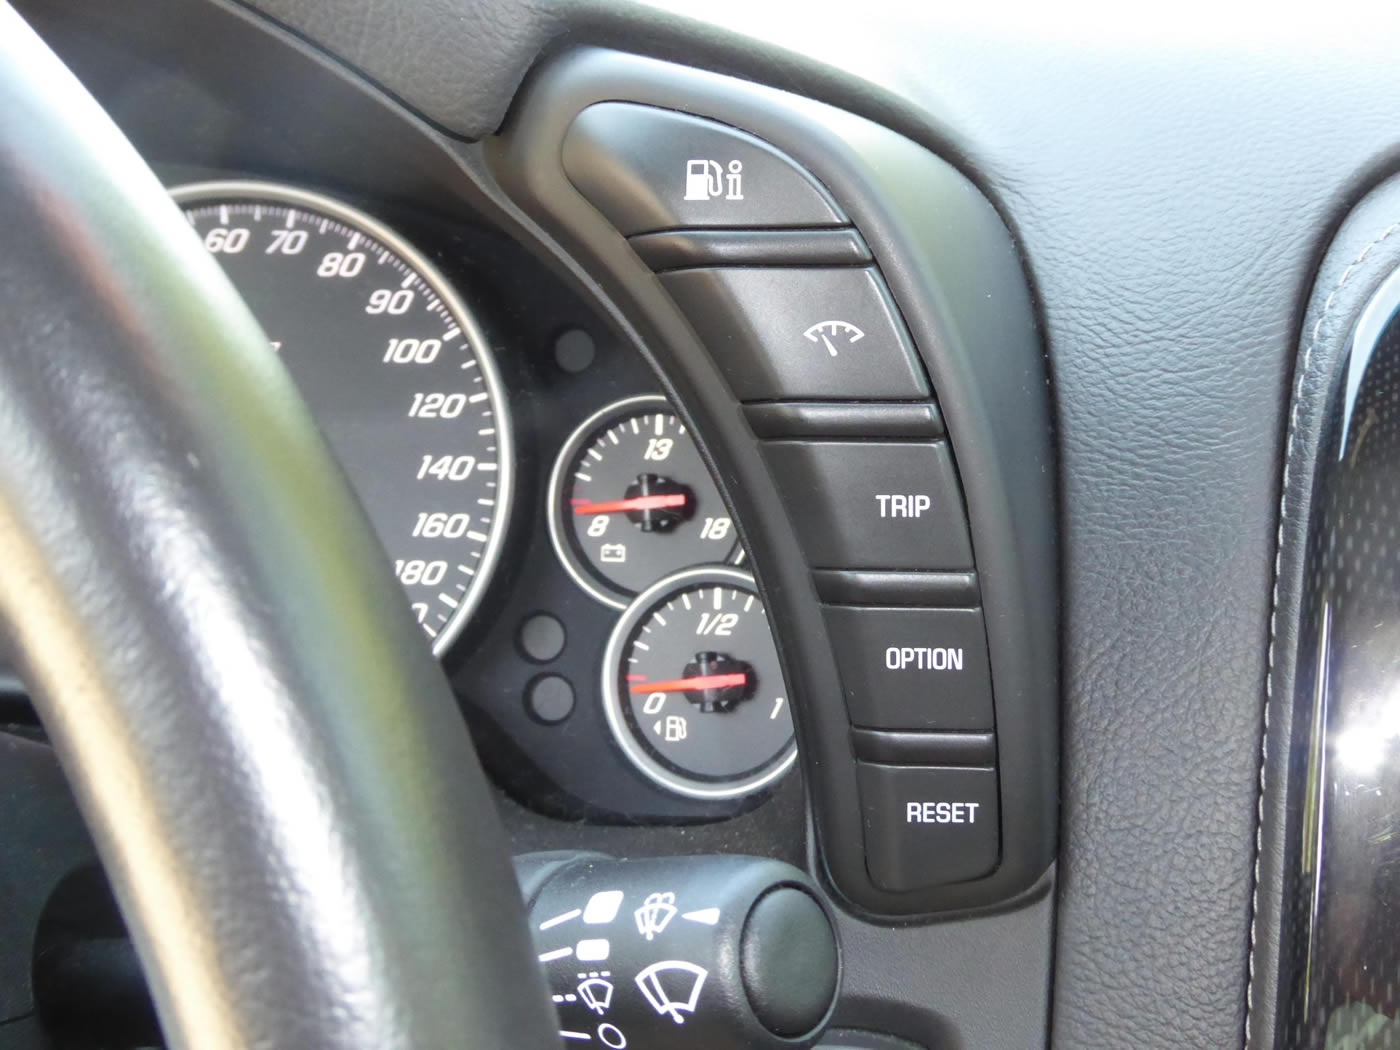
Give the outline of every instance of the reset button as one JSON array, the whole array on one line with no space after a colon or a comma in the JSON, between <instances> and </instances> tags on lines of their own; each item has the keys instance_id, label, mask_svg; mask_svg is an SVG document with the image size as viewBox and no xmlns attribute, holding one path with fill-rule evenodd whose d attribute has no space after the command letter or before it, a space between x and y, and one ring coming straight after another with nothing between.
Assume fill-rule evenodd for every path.
<instances>
[{"instance_id":1,"label":"reset button","mask_svg":"<svg viewBox=\"0 0 1400 1050\"><path fill-rule=\"evenodd\" d=\"M987 768L908 767L857 762L857 773L864 818L867 868L874 884L890 892L903 892L982 877L995 869L999 856L999 812L996 770Z\"/></svg>"}]
</instances>

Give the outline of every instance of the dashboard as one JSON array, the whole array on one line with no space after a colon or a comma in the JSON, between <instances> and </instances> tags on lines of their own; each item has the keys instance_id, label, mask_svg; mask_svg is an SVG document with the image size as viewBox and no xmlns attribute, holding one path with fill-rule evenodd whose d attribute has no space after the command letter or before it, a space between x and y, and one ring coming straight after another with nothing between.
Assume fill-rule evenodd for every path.
<instances>
[{"instance_id":1,"label":"dashboard","mask_svg":"<svg viewBox=\"0 0 1400 1050\"><path fill-rule=\"evenodd\" d=\"M1074 9L890 10L862 18L793 17L783 4L501 5L503 32L472 3L321 5L292 0L27 0L19 5L131 138L258 316L357 493L403 591L403 608L445 673L490 779L514 853L575 850L657 860L644 879L693 888L687 862L727 853L795 864L819 888L841 943L839 1047L1226 1045L1328 1046L1394 1012L1393 989L1367 982L1389 963L1386 929L1394 813L1376 780L1383 737L1341 731L1378 707L1367 639L1388 613L1364 563L1362 604L1327 606L1356 560L1327 546L1328 515L1372 558L1386 525L1347 516L1395 458L1370 454L1384 416L1386 339L1375 339L1377 393L1346 371L1352 330L1396 265L1392 33L1351 39L1344 17L1141 14L1149 34ZM596 981L571 969L591 906L621 890L582 883L548 898L553 975ZM556 998L604 1046L639 1031ZM638 885L655 926L668 914L662 883ZM1332 445L1360 453L1319 467Z\"/></svg>"},{"instance_id":2,"label":"dashboard","mask_svg":"<svg viewBox=\"0 0 1400 1050\"><path fill-rule=\"evenodd\" d=\"M979 190L941 158L879 125L766 88L601 50L575 56L538 81L500 140L472 145L438 134L292 41L269 52L259 30L238 16L178 20L138 40L117 15L88 11L61 33L66 58L109 107L250 306L305 398L381 540L424 640L446 671L521 850L579 845L641 855L746 851L807 864L813 835L839 893L861 914L898 917L954 914L1044 898L1055 837L1055 575L1048 408L1027 283L1006 228ZM262 76L242 77L236 57L254 49ZM621 285L646 289L647 302L619 299Z\"/></svg>"},{"instance_id":3,"label":"dashboard","mask_svg":"<svg viewBox=\"0 0 1400 1050\"><path fill-rule=\"evenodd\" d=\"M44 3L30 12L154 169L199 240L244 298L295 382L381 542L424 646L441 664L495 791L514 853L579 849L632 858L748 854L813 870L840 910L850 1026L923 1038L924 1022L899 1020L909 996L881 991L891 966L913 976L944 965L925 939L963 938L979 919L1020 929L971 981L989 982L1018 1003L1015 1027L1030 1032L1043 1016L1057 829L1057 575L1051 430L1044 357L1024 269L1006 225L980 190L944 158L881 124L768 87L602 48L567 54L531 83L501 137L474 143L441 133L289 36L270 47L263 28L232 7L125 20L118 11Z\"/></svg>"},{"instance_id":4,"label":"dashboard","mask_svg":"<svg viewBox=\"0 0 1400 1050\"><path fill-rule=\"evenodd\" d=\"M855 1050L1063 1047L1371 1048L1395 1043L1396 788L1394 463L1400 192L1394 14L1227 3L1105 15L1097 3L794 8L792 4L469 0L22 0L17 4L130 137L261 320L356 492L402 591L401 625L443 671L484 766L514 854L584 857L571 873L522 880L562 1039L608 1046L769 1046L804 1028L839 986L822 1047ZM718 928L784 882L840 947L832 969L828 941L784 953L786 986L816 988L797 1021L720 1031L694 1022L717 999L745 1003L743 967L717 965ZM54 873L64 828L48 807L8 805L6 835ZM0 738L20 782L32 777L13 740L43 737L17 680L0 679ZM0 954L0 1047L24 1024L29 962ZM14 914L40 915L42 876L11 878ZM79 883L56 895L61 926L98 895ZM29 953L24 924L0 911L0 939ZM409 724L415 697L390 697Z\"/></svg>"},{"instance_id":5,"label":"dashboard","mask_svg":"<svg viewBox=\"0 0 1400 1050\"><path fill-rule=\"evenodd\" d=\"M600 51L559 65L519 110L512 135L482 148L435 134L293 45L260 59L266 75L250 82L230 60L173 68L160 36L137 42L97 13L65 31L69 60L108 103L262 324L365 508L429 647L444 666L520 850L587 847L640 855L744 851L807 864L814 817L822 862L851 906L877 916L950 914L1043 897L1054 840L1054 522L1047 405L1029 376L1043 369L1023 275L1004 227L978 191L946 163L893 132L776 92ZM573 260L622 249L627 284L661 296L617 310L617 294L566 260L549 257L548 242L569 243ZM257 32L236 19L180 24L179 54ZM924 185L916 196L868 182L874 173ZM927 229L929 194L957 239Z\"/></svg>"},{"instance_id":6,"label":"dashboard","mask_svg":"<svg viewBox=\"0 0 1400 1050\"><path fill-rule=\"evenodd\" d=\"M449 278L422 249L357 207L303 187L253 180L211 180L173 186L172 196L253 309L300 389L383 541L426 643L445 662L497 780L516 799L556 818L669 824L719 819L760 803L796 760L795 741L781 669L753 576L732 564L745 560L733 521L700 449L642 361L605 335L602 325L536 267L482 246L457 247L467 266ZM517 298L520 287L531 287L532 303ZM445 257L440 233L428 240Z\"/></svg>"}]
</instances>

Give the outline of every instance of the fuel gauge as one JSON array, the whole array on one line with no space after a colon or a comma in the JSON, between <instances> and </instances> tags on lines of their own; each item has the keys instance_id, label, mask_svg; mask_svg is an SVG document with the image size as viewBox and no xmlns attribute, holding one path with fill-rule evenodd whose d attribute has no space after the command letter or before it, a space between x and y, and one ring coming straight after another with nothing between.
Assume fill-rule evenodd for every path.
<instances>
[{"instance_id":1,"label":"fuel gauge","mask_svg":"<svg viewBox=\"0 0 1400 1050\"><path fill-rule=\"evenodd\" d=\"M788 695L765 610L751 574L724 565L685 570L663 579L639 596L624 612L609 642L604 660L603 691L606 719L622 751L644 775L673 792L695 798L720 799L748 794L780 777L797 756Z\"/></svg>"},{"instance_id":2,"label":"fuel gauge","mask_svg":"<svg viewBox=\"0 0 1400 1050\"><path fill-rule=\"evenodd\" d=\"M630 599L660 578L686 567L730 561L738 555L738 544L731 516L688 429L663 397L647 395L616 402L590 417L575 431L557 458L549 487L551 541L568 572L591 595L613 608L624 609Z\"/></svg>"}]
</instances>

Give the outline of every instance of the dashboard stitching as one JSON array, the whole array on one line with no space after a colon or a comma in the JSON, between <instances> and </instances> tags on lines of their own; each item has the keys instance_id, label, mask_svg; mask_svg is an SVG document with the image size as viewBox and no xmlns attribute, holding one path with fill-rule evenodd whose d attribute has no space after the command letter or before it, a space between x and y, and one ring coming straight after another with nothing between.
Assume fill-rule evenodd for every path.
<instances>
[{"instance_id":1,"label":"dashboard stitching","mask_svg":"<svg viewBox=\"0 0 1400 1050\"><path fill-rule=\"evenodd\" d=\"M1275 669L1280 587L1285 530L1288 514L1288 498L1293 450L1297 434L1300 405L1313 353L1337 296L1370 253L1400 228L1400 222L1395 222L1365 246L1343 271L1335 286L1324 301L1320 314L1312 329L1298 369L1290 408L1279 509L1267 655L1266 694L1263 712L1252 892L1246 994L1246 1013L1244 1029L1244 1047L1249 1046L1252 1029L1259 901L1259 888L1267 772L1268 742Z\"/></svg>"}]
</instances>

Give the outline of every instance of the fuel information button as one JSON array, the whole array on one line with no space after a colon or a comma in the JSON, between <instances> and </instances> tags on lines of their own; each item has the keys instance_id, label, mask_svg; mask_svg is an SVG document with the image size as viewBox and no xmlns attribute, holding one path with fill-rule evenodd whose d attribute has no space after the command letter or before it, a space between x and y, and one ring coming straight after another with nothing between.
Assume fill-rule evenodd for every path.
<instances>
[{"instance_id":1,"label":"fuel information button","mask_svg":"<svg viewBox=\"0 0 1400 1050\"><path fill-rule=\"evenodd\" d=\"M571 183L625 235L672 229L829 227L844 225L847 219L816 179L769 143L724 124L667 109L627 102L602 102L582 110L565 137L561 160Z\"/></svg>"},{"instance_id":2,"label":"fuel information button","mask_svg":"<svg viewBox=\"0 0 1400 1050\"><path fill-rule=\"evenodd\" d=\"M986 768L903 767L857 762L857 774L864 820L867 869L875 885L890 892L905 892L974 879L993 872L999 860L999 811L996 769Z\"/></svg>"}]
</instances>

